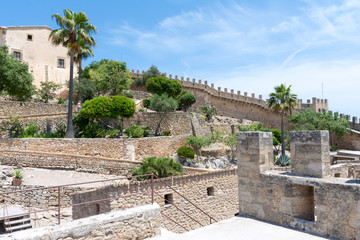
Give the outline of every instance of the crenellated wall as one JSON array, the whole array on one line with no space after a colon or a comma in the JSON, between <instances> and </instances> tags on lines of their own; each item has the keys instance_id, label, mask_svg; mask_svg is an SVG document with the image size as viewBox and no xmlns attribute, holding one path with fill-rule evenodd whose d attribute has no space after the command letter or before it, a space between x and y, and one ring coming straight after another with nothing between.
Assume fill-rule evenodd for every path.
<instances>
[{"instance_id":1,"label":"crenellated wall","mask_svg":"<svg viewBox=\"0 0 360 240\"><path fill-rule=\"evenodd\" d=\"M190 110L197 111L198 107L207 104L214 105L218 110L218 114L230 117L253 120L262 122L267 126L280 128L280 116L276 113L268 108L268 101L263 99L262 95L256 97L255 93L248 94L246 91L242 95L240 91L236 91L233 89L228 90L227 88L222 89L221 87L216 88L212 82L209 86L208 81L197 80L193 79L187 78L181 77L180 79L176 74L174 78L171 74L162 73L163 76L177 80L181 83L184 89L190 91L196 96L197 100L196 104L194 104ZM298 109L311 108L315 111L320 111L323 109L328 110L328 103L327 99L321 99L313 98L311 104L309 99L304 105L301 99L298 100ZM136 71L132 70L132 78L140 78L145 72Z\"/></svg>"}]
</instances>

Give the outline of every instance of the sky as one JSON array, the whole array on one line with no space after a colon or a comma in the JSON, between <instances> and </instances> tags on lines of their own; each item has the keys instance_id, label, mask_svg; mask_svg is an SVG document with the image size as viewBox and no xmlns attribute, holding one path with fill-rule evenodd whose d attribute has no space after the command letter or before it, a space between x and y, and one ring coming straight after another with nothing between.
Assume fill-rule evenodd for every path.
<instances>
[{"instance_id":1,"label":"sky","mask_svg":"<svg viewBox=\"0 0 360 240\"><path fill-rule=\"evenodd\" d=\"M205 80L217 87L232 89L255 94L267 98L277 84L291 85L292 92L305 102L313 97L329 99L329 109L360 118L360 0L258 0L254 1L244 0L109 0L98 1L88 0L68 1L19 0L1 1L0 26L46 25L55 29L58 25L50 18L53 13L62 14L63 9L85 12L93 25L97 26L95 57L85 61L85 65L103 59L112 59L126 62L128 69L147 70L154 64L161 71L169 74Z\"/></svg>"}]
</instances>

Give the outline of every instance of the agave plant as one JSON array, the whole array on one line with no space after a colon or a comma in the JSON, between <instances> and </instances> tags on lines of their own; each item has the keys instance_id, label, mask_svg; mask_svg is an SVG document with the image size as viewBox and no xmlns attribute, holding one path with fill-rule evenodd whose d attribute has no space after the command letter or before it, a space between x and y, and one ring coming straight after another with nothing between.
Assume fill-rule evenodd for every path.
<instances>
[{"instance_id":1,"label":"agave plant","mask_svg":"<svg viewBox=\"0 0 360 240\"><path fill-rule=\"evenodd\" d=\"M289 157L286 155L281 155L280 157L275 159L275 164L277 165L281 165L282 167L286 166L290 166L291 165L291 161L290 157Z\"/></svg>"}]
</instances>

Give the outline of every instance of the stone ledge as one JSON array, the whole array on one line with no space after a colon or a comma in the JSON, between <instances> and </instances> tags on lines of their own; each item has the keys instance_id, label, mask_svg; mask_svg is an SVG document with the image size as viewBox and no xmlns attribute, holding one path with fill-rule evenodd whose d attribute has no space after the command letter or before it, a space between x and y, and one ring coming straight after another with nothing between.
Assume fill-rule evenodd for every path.
<instances>
[{"instance_id":1,"label":"stone ledge","mask_svg":"<svg viewBox=\"0 0 360 240\"><path fill-rule=\"evenodd\" d=\"M114 228L123 221L128 221L132 219L148 222L146 228L152 228L153 234L150 236L146 236L146 238L156 236L160 234L160 221L150 221L156 219L160 220L160 207L156 203L152 205L146 205L120 211L116 211L85 218L64 223L60 225L55 225L31 229L4 235L3 234L1 239L25 239L42 240L49 239L53 240L61 238L68 238L75 239L83 237L91 237L95 231L105 232L104 225L107 227L112 224Z\"/></svg>"}]
</instances>

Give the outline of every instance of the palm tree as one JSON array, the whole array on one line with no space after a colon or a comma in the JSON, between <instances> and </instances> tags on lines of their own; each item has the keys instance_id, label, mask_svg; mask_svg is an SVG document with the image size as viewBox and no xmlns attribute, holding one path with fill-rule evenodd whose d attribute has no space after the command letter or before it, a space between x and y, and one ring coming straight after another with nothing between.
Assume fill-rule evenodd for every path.
<instances>
[{"instance_id":1,"label":"palm tree","mask_svg":"<svg viewBox=\"0 0 360 240\"><path fill-rule=\"evenodd\" d=\"M283 84L279 85L281 86L275 86L275 92L274 92L270 94L269 107L275 111L280 113L281 115L281 129L282 151L282 155L285 155L285 151L284 130L284 118L287 113L291 114L293 109L296 107L297 103L297 95L291 93L291 84L288 88Z\"/></svg>"},{"instance_id":2,"label":"palm tree","mask_svg":"<svg viewBox=\"0 0 360 240\"><path fill-rule=\"evenodd\" d=\"M79 64L78 65L79 73L79 83L81 83L82 67L82 61L87 58L90 57L94 56L94 54L92 50L92 46L95 46L96 44L95 42L91 43L87 43L82 39L78 39L78 47L76 50L76 55L74 59L75 63ZM80 93L78 93L77 100L80 101L81 99ZM69 50L68 54L71 55L71 51Z\"/></svg>"},{"instance_id":3,"label":"palm tree","mask_svg":"<svg viewBox=\"0 0 360 240\"><path fill-rule=\"evenodd\" d=\"M96 32L96 28L88 22L89 20L84 12L74 12L68 9L64 9L64 16L57 14L53 14L52 17L60 28L52 31L49 37L53 44L58 45L63 45L67 47L70 51L70 68L69 91L68 116L67 123L67 129L65 137L68 138L74 138L74 135L72 119L72 110L73 88L73 73L74 57L79 48L79 40L83 41L90 45L94 45L95 43L94 39L91 36L91 34Z\"/></svg>"}]
</instances>

